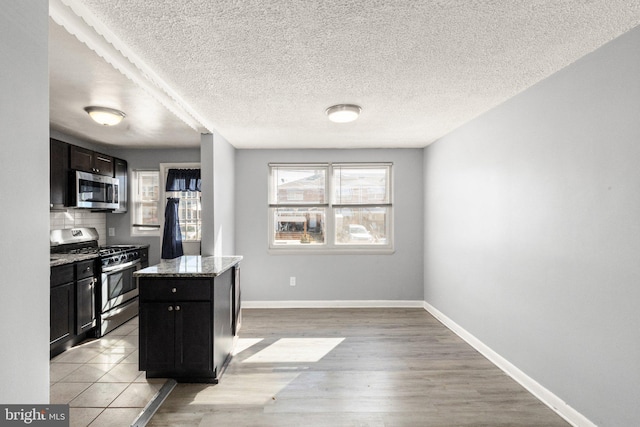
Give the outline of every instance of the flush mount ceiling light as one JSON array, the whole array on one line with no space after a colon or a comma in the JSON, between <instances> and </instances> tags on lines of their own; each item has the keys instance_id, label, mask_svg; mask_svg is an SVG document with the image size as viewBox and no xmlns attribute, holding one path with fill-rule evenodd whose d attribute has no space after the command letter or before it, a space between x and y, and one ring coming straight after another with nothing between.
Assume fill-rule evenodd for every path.
<instances>
[{"instance_id":1,"label":"flush mount ceiling light","mask_svg":"<svg viewBox=\"0 0 640 427\"><path fill-rule=\"evenodd\" d=\"M353 121L357 119L361 111L361 107L357 105L349 104L340 104L329 107L326 111L329 120L338 123L345 123Z\"/></svg>"},{"instance_id":2,"label":"flush mount ceiling light","mask_svg":"<svg viewBox=\"0 0 640 427\"><path fill-rule=\"evenodd\" d=\"M112 126L116 125L122 121L126 116L123 112L118 110L104 107L91 106L83 108L94 121L102 125L107 126Z\"/></svg>"}]
</instances>

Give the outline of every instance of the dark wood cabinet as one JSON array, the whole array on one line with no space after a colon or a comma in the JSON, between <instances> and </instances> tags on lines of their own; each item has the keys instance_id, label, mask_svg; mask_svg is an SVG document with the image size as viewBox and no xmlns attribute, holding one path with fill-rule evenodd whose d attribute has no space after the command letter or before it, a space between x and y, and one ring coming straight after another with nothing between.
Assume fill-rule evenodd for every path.
<instances>
[{"instance_id":1,"label":"dark wood cabinet","mask_svg":"<svg viewBox=\"0 0 640 427\"><path fill-rule=\"evenodd\" d=\"M50 346L59 346L71 339L74 333L74 320L75 316L74 303L74 272L73 265L65 265L51 268L50 285Z\"/></svg>"},{"instance_id":2,"label":"dark wood cabinet","mask_svg":"<svg viewBox=\"0 0 640 427\"><path fill-rule=\"evenodd\" d=\"M140 357L145 359L139 368L148 371L174 372L181 376L185 376L192 371L211 371L211 351L212 351L210 322L202 323L209 316L211 309L209 302L193 302L177 301L173 303L142 303L140 309L140 327L145 331L141 335L144 339L143 350Z\"/></svg>"},{"instance_id":3,"label":"dark wood cabinet","mask_svg":"<svg viewBox=\"0 0 640 427\"><path fill-rule=\"evenodd\" d=\"M97 259L93 259L51 268L50 283L50 357L53 357L74 345L87 338L93 336L97 324L96 311L96 287L98 271Z\"/></svg>"},{"instance_id":4,"label":"dark wood cabinet","mask_svg":"<svg viewBox=\"0 0 640 427\"><path fill-rule=\"evenodd\" d=\"M149 266L149 248L148 246L139 249L139 253L140 257L141 265L142 268L145 268Z\"/></svg>"},{"instance_id":5,"label":"dark wood cabinet","mask_svg":"<svg viewBox=\"0 0 640 427\"><path fill-rule=\"evenodd\" d=\"M68 206L68 200L67 195L69 175L69 157L70 145L58 140L50 139L50 208L57 209Z\"/></svg>"},{"instance_id":6,"label":"dark wood cabinet","mask_svg":"<svg viewBox=\"0 0 640 427\"><path fill-rule=\"evenodd\" d=\"M126 213L128 209L128 165L125 160L116 158L81 147L73 145L51 138L50 143L50 209L61 209L66 207L73 206L74 200L75 184L73 171L79 171L108 176L119 180L118 192L119 207L111 212L117 213Z\"/></svg>"},{"instance_id":7,"label":"dark wood cabinet","mask_svg":"<svg viewBox=\"0 0 640 427\"><path fill-rule=\"evenodd\" d=\"M240 273L240 266L236 265L233 270L233 311L232 316L233 324L232 331L234 336L238 335L241 325L242 320L241 301Z\"/></svg>"},{"instance_id":8,"label":"dark wood cabinet","mask_svg":"<svg viewBox=\"0 0 640 427\"><path fill-rule=\"evenodd\" d=\"M76 285L77 308L76 317L76 334L81 334L92 329L96 326L95 305L95 284L96 282L94 278L86 278L78 281Z\"/></svg>"},{"instance_id":9,"label":"dark wood cabinet","mask_svg":"<svg viewBox=\"0 0 640 427\"><path fill-rule=\"evenodd\" d=\"M233 269L229 269L220 276L216 276L216 282L214 288L214 299L216 302L213 321L215 326L213 339L216 344L214 347L213 360L214 366L222 367L232 351L233 347Z\"/></svg>"},{"instance_id":10,"label":"dark wood cabinet","mask_svg":"<svg viewBox=\"0 0 640 427\"><path fill-rule=\"evenodd\" d=\"M231 268L221 275L209 278L176 277L139 277L140 306L139 369L146 371L147 378L166 377L186 382L209 382L216 383L229 360L233 345L233 276Z\"/></svg>"},{"instance_id":11,"label":"dark wood cabinet","mask_svg":"<svg viewBox=\"0 0 640 427\"><path fill-rule=\"evenodd\" d=\"M96 274L97 270L95 260L79 262L75 264L76 272L76 325L75 334L79 335L96 327L96 303L95 305L97 279Z\"/></svg>"},{"instance_id":12,"label":"dark wood cabinet","mask_svg":"<svg viewBox=\"0 0 640 427\"><path fill-rule=\"evenodd\" d=\"M141 303L139 311L139 326L140 352L139 369L143 370L166 371L173 370L175 366L175 317L173 314L173 304L168 302L166 303Z\"/></svg>"},{"instance_id":13,"label":"dark wood cabinet","mask_svg":"<svg viewBox=\"0 0 640 427\"><path fill-rule=\"evenodd\" d=\"M80 147L72 145L70 149L70 168L76 170L108 176L114 177L114 161L113 157Z\"/></svg>"},{"instance_id":14,"label":"dark wood cabinet","mask_svg":"<svg viewBox=\"0 0 640 427\"><path fill-rule=\"evenodd\" d=\"M124 160L116 158L113 158L114 166L114 177L119 180L119 192L118 196L119 200L119 208L111 212L114 213L126 213L128 204L127 203L128 198L127 181L128 174L127 167L127 162Z\"/></svg>"}]
</instances>

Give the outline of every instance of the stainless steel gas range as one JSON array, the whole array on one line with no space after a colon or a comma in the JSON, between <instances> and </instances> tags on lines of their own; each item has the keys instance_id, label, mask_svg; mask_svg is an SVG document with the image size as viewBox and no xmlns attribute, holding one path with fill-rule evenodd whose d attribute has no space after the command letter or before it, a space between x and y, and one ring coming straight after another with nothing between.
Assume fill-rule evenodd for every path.
<instances>
[{"instance_id":1,"label":"stainless steel gas range","mask_svg":"<svg viewBox=\"0 0 640 427\"><path fill-rule=\"evenodd\" d=\"M71 260L75 256L89 256L93 254L100 258L101 271L100 282L96 288L96 292L97 336L101 336L118 327L138 314L138 290L136 281L133 275L135 271L148 266L148 246L130 245L117 245L98 247L98 231L94 228L72 228L74 229L52 230L50 238L52 254L66 254Z\"/></svg>"}]
</instances>

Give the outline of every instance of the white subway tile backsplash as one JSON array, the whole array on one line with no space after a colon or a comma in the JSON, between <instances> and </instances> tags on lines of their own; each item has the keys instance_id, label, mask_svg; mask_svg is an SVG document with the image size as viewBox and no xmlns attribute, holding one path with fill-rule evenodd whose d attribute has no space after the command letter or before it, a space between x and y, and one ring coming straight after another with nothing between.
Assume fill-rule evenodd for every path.
<instances>
[{"instance_id":1,"label":"white subway tile backsplash","mask_svg":"<svg viewBox=\"0 0 640 427\"><path fill-rule=\"evenodd\" d=\"M81 227L94 227L98 231L99 237L98 243L102 246L106 245L106 213L100 212L92 212L87 210L77 209L70 209L66 212L50 212L50 229L63 229Z\"/></svg>"},{"instance_id":2,"label":"white subway tile backsplash","mask_svg":"<svg viewBox=\"0 0 640 427\"><path fill-rule=\"evenodd\" d=\"M65 223L64 219L51 219L50 222L50 229L63 229L65 224Z\"/></svg>"}]
</instances>

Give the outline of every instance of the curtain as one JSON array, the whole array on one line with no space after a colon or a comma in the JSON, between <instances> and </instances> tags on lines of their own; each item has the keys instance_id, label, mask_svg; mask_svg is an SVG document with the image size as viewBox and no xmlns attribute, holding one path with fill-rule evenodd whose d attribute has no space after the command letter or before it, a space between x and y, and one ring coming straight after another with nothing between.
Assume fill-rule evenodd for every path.
<instances>
[{"instance_id":1,"label":"curtain","mask_svg":"<svg viewBox=\"0 0 640 427\"><path fill-rule=\"evenodd\" d=\"M168 198L165 213L165 218L164 231L162 245L162 259L173 259L183 255L182 238L179 222L178 211L180 198ZM201 192L201 173L200 169L169 169L167 175L166 187L165 191L170 192L193 191Z\"/></svg>"},{"instance_id":2,"label":"curtain","mask_svg":"<svg viewBox=\"0 0 640 427\"><path fill-rule=\"evenodd\" d=\"M182 238L178 217L178 208L180 200L179 198L168 198L165 213L164 231L162 245L162 259L173 259L183 255Z\"/></svg>"},{"instance_id":3,"label":"curtain","mask_svg":"<svg viewBox=\"0 0 640 427\"><path fill-rule=\"evenodd\" d=\"M200 169L169 169L167 174L166 191L201 191L201 173Z\"/></svg>"}]
</instances>

